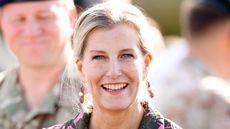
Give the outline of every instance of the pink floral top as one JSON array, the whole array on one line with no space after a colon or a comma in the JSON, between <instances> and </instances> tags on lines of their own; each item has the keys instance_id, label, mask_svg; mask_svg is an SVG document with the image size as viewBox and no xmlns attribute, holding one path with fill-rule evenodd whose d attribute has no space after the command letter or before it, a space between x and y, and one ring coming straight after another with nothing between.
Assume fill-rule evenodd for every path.
<instances>
[{"instance_id":1,"label":"pink floral top","mask_svg":"<svg viewBox=\"0 0 230 129\"><path fill-rule=\"evenodd\" d=\"M182 129L182 128L176 125L176 124L169 120L165 118L157 111L147 107L147 109L142 119L141 124L140 123L139 129ZM81 112L73 119L65 123L66 124L61 124L57 125L47 128L48 129L88 129L89 122L91 115L91 113L87 113Z\"/></svg>"}]
</instances>

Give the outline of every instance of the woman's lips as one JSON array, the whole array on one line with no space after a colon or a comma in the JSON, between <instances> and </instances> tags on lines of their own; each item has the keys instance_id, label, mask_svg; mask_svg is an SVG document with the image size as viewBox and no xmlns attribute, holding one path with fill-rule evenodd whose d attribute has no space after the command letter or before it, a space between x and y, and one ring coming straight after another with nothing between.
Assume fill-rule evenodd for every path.
<instances>
[{"instance_id":1,"label":"woman's lips","mask_svg":"<svg viewBox=\"0 0 230 129\"><path fill-rule=\"evenodd\" d=\"M128 83L117 83L113 84L103 84L102 87L103 89L112 94L118 94L119 93L127 87L128 87Z\"/></svg>"}]
</instances>

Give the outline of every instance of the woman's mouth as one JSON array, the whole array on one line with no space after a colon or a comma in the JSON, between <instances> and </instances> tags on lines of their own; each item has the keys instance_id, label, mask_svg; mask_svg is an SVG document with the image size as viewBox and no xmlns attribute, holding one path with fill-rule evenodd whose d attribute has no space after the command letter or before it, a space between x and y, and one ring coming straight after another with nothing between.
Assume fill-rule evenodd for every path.
<instances>
[{"instance_id":1,"label":"woman's mouth","mask_svg":"<svg viewBox=\"0 0 230 129\"><path fill-rule=\"evenodd\" d=\"M128 83L119 83L117 84L103 84L102 87L104 89L107 91L116 91L124 89L128 86Z\"/></svg>"}]
</instances>

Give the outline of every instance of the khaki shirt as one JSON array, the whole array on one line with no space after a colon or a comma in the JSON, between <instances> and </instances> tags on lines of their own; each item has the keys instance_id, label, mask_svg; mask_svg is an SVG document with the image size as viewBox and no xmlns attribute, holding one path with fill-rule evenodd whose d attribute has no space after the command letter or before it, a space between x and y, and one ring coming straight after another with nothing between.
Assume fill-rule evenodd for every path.
<instances>
[{"instance_id":1,"label":"khaki shirt","mask_svg":"<svg viewBox=\"0 0 230 129\"><path fill-rule=\"evenodd\" d=\"M45 98L39 106L29 112L28 111L23 95L22 90L18 81L18 78L17 69L3 73L4 77L3 78L0 82L0 129L40 129L44 127L48 127L50 126L58 123L62 123L71 118L80 111L78 110L73 110L72 105L71 103L66 104L60 102L60 92L59 94L61 81L56 84L56 85Z\"/></svg>"},{"instance_id":2,"label":"khaki shirt","mask_svg":"<svg viewBox=\"0 0 230 129\"><path fill-rule=\"evenodd\" d=\"M177 61L173 62L162 63L161 65L166 67L157 67L157 70L151 73L151 78L152 88L155 95L153 102L154 106L166 117L170 119L175 122L183 128L188 129L230 129L230 83L226 80L223 79L217 76L204 64L198 60L188 57L186 52L184 52L184 55L180 57ZM176 57L175 53L170 53L163 58L170 60L172 56ZM161 71L164 72L166 73L161 73ZM175 49L177 52L179 51Z\"/></svg>"}]
</instances>

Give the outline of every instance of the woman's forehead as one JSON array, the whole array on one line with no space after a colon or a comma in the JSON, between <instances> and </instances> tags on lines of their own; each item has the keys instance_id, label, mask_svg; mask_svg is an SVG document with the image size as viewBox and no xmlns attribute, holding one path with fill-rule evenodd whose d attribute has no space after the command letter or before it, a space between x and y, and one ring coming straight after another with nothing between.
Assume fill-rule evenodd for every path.
<instances>
[{"instance_id":1,"label":"woman's forehead","mask_svg":"<svg viewBox=\"0 0 230 129\"><path fill-rule=\"evenodd\" d=\"M121 25L117 25L111 28L98 28L94 30L90 33L89 34L87 38L87 42L94 42L94 45L96 41L98 43L109 42L114 42L116 45L116 42L120 41L121 42L134 42L139 41L139 38L137 33L136 30L131 27L128 26L123 24L119 24Z\"/></svg>"},{"instance_id":2,"label":"woman's forehead","mask_svg":"<svg viewBox=\"0 0 230 129\"><path fill-rule=\"evenodd\" d=\"M139 47L139 39L137 34L135 30L132 28L125 25L121 25L108 29L102 29L102 28L94 30L89 36L87 42L85 42L86 44L86 50L84 51L91 52L96 52L111 53L109 52L115 53L123 51L131 50L132 51L140 51L138 45Z\"/></svg>"}]
</instances>

